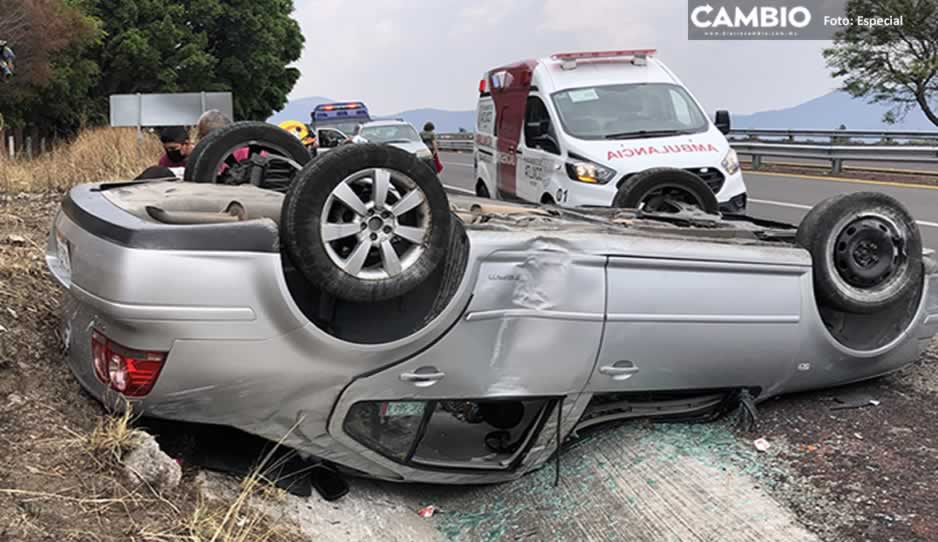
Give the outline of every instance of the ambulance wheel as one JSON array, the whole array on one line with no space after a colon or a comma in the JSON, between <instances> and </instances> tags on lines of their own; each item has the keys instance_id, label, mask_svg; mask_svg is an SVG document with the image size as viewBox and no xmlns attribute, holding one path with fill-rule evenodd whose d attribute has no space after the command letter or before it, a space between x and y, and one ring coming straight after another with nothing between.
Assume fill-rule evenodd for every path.
<instances>
[{"instance_id":1,"label":"ambulance wheel","mask_svg":"<svg viewBox=\"0 0 938 542\"><path fill-rule=\"evenodd\" d=\"M188 158L183 180L192 182L230 184L246 184L251 183L267 188L286 187L299 171L311 158L310 152L295 135L275 125L262 122L242 121L213 131L199 141ZM248 158L236 156L236 152L248 148Z\"/></svg>"},{"instance_id":2,"label":"ambulance wheel","mask_svg":"<svg viewBox=\"0 0 938 542\"><path fill-rule=\"evenodd\" d=\"M415 289L429 277L445 257L452 227L452 217L445 192L435 173L412 154L392 146L376 144L355 144L336 148L307 165L299 174L285 197L281 221L281 235L286 249L299 270L309 282L343 300L355 302L377 302L395 298Z\"/></svg>"},{"instance_id":3,"label":"ambulance wheel","mask_svg":"<svg viewBox=\"0 0 938 542\"><path fill-rule=\"evenodd\" d=\"M663 213L681 211L681 204L696 207L708 214L719 214L719 204L713 192L707 184L697 176L684 170L673 168L653 168L638 173L628 178L620 187L613 201L612 207L638 209L646 212Z\"/></svg>"},{"instance_id":4,"label":"ambulance wheel","mask_svg":"<svg viewBox=\"0 0 938 542\"><path fill-rule=\"evenodd\" d=\"M819 203L809 212L799 226L796 241L812 255L814 286L817 298L834 309L850 313L867 314L877 312L905 299L923 282L922 242L920 232L914 218L896 199L882 193L862 192L835 196Z\"/></svg>"},{"instance_id":5,"label":"ambulance wheel","mask_svg":"<svg viewBox=\"0 0 938 542\"><path fill-rule=\"evenodd\" d=\"M483 180L479 179L476 185L475 193L477 197L484 198L492 198Z\"/></svg>"}]
</instances>

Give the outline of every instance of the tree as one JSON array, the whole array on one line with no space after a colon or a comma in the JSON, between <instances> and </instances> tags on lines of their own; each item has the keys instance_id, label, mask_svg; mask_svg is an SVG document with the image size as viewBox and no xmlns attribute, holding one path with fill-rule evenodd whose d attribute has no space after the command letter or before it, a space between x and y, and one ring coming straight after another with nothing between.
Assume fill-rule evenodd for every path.
<instances>
[{"instance_id":1,"label":"tree","mask_svg":"<svg viewBox=\"0 0 938 542\"><path fill-rule=\"evenodd\" d=\"M835 35L833 47L824 50L823 54L834 77L844 77L843 90L855 97L867 98L873 102L891 104L891 108L884 117L884 121L891 123L903 118L910 110L918 107L932 123L938 126L938 32L938 0L848 0L846 16L855 22L858 17L902 17L903 25L879 26L849 25Z\"/></svg>"},{"instance_id":2,"label":"tree","mask_svg":"<svg viewBox=\"0 0 938 542\"><path fill-rule=\"evenodd\" d=\"M27 124L52 126L67 131L76 127L83 121L86 112L82 108L87 102L86 97L97 81L97 67L95 62L82 58L88 47L94 44L100 35L97 21L83 14L78 5L72 2L59 0L0 0L0 38L8 41L17 54L15 76L0 85L0 111L9 125L16 126Z\"/></svg>"},{"instance_id":3,"label":"tree","mask_svg":"<svg viewBox=\"0 0 938 542\"><path fill-rule=\"evenodd\" d=\"M286 104L288 94L299 77L299 70L287 66L299 58L304 42L298 23L291 18L293 0L85 0L90 14L104 22L106 37L96 51L102 75L97 90L98 95L104 97L116 93L159 92L232 91L234 99L235 116L239 119L263 120Z\"/></svg>"}]
</instances>

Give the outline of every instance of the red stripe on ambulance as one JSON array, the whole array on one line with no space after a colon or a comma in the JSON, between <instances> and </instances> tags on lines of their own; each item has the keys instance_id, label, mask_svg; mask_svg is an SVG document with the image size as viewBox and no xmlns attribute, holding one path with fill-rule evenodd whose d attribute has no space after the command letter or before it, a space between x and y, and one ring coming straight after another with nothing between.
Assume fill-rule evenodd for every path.
<instances>
[{"instance_id":1,"label":"red stripe on ambulance","mask_svg":"<svg viewBox=\"0 0 938 542\"><path fill-rule=\"evenodd\" d=\"M676 145L649 146L626 148L615 150L609 150L607 156L608 160L628 158L660 154L694 153L707 152L719 152L719 149L712 144L674 144Z\"/></svg>"}]
</instances>

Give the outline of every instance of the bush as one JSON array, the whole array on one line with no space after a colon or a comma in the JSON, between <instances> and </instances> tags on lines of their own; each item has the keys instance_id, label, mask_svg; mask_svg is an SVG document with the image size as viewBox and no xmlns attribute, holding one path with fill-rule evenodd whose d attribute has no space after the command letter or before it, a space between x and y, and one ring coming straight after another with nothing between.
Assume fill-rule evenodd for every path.
<instances>
[{"instance_id":1,"label":"bush","mask_svg":"<svg viewBox=\"0 0 938 542\"><path fill-rule=\"evenodd\" d=\"M31 192L64 191L79 183L132 179L148 167L156 164L162 152L158 139L148 134L144 134L143 140L138 149L136 130L132 128L96 128L83 131L74 139L32 160L19 159L11 161L7 156L0 156L0 192Z\"/></svg>"}]
</instances>

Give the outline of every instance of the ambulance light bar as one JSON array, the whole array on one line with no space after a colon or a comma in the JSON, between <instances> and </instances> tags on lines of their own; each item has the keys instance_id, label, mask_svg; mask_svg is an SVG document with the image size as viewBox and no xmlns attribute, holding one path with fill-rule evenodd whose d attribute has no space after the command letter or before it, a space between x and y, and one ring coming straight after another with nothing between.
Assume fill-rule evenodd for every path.
<instances>
[{"instance_id":1,"label":"ambulance light bar","mask_svg":"<svg viewBox=\"0 0 938 542\"><path fill-rule=\"evenodd\" d=\"M645 65L647 57L656 53L656 49L635 49L633 50L597 51L591 52L561 53L551 55L552 60L562 60L562 69L575 69L577 60L592 60L631 57L634 65Z\"/></svg>"}]
</instances>

